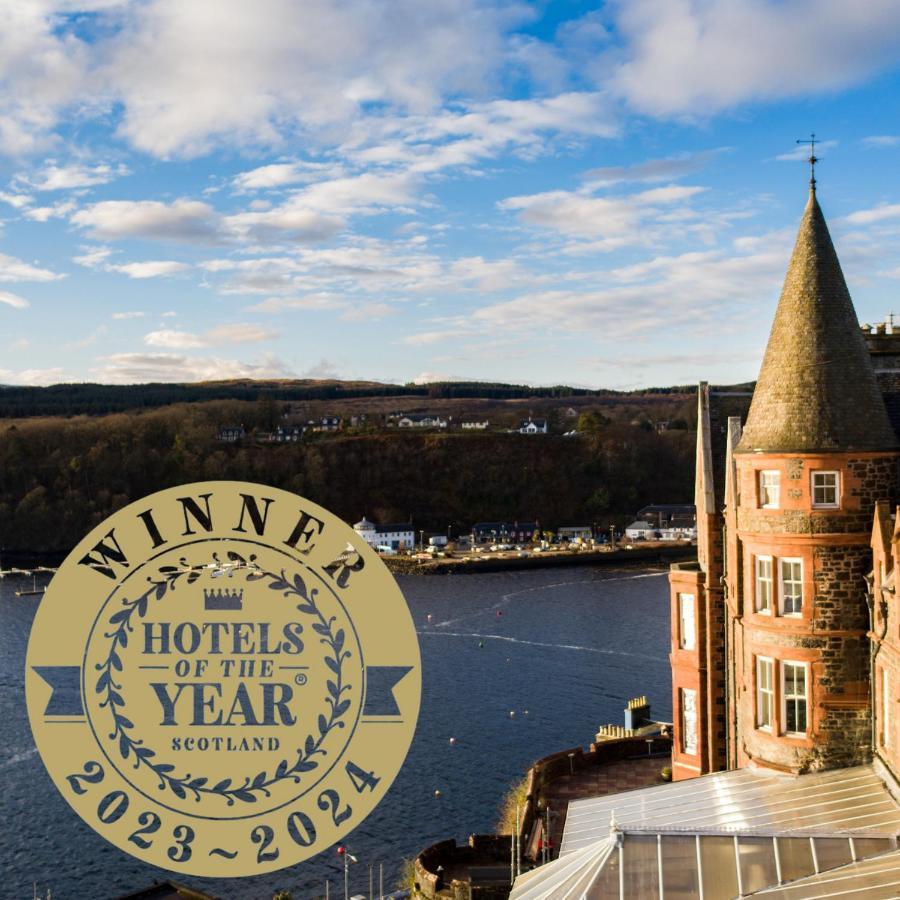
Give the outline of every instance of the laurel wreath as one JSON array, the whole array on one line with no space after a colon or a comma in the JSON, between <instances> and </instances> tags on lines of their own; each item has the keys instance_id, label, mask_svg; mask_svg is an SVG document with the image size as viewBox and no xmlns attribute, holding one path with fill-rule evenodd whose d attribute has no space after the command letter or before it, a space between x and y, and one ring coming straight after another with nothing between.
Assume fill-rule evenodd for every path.
<instances>
[{"instance_id":1,"label":"laurel wreath","mask_svg":"<svg viewBox=\"0 0 900 900\"><path fill-rule=\"evenodd\" d=\"M104 695L99 707L110 709L114 729L108 739L117 742L122 759L134 759L134 768L147 767L157 776L160 790L168 789L182 800L192 793L198 803L202 795L216 795L224 798L230 807L236 801L255 803L260 795L271 796L269 788L279 782L290 779L299 784L302 775L317 768L321 760L314 758L327 753L322 746L331 730L345 727L344 717L352 702L341 695L352 688L343 682L343 664L352 654L344 648L345 636L343 629L335 627L336 616L326 617L317 607L318 588L308 589L298 573L290 580L283 569L278 573L264 571L255 564L256 556L251 554L248 561L231 550L227 555L232 569L247 571L246 581L270 579L269 589L279 591L287 598L298 597L297 611L317 618L311 627L328 649L324 662L335 677L327 680L329 715L319 714L316 733L307 736L292 765L287 759L281 760L271 776L264 770L236 785L229 777L211 785L206 777L181 776L175 773L175 765L157 761L155 751L130 735L135 726L124 713L125 701L114 673L124 670L118 650L126 648L134 614L141 618L146 615L151 600L159 601L183 579L188 586L198 579L207 566L192 566L182 557L179 566L163 566L158 569L159 581L148 575L149 588L135 600L122 599L122 608L111 615L107 623L115 628L103 635L112 641L105 661L94 666L100 673L95 686L96 693ZM218 555L214 553L215 568L222 570Z\"/></svg>"}]
</instances>

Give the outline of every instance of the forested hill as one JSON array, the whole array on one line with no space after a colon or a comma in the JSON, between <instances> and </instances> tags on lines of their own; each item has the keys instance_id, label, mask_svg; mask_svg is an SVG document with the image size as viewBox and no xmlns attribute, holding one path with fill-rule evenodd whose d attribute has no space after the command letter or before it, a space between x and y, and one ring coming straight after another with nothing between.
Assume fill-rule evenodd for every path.
<instances>
[{"instance_id":1,"label":"forested hill","mask_svg":"<svg viewBox=\"0 0 900 900\"><path fill-rule=\"evenodd\" d=\"M607 397L628 396L619 391L591 390L560 385L549 387L480 382L447 382L402 385L376 382L324 380L274 380L270 381L234 380L202 383L153 383L129 385L82 383L63 384L41 387L0 385L0 418L38 416L94 415L153 408L179 403L219 400L256 400L262 395L277 401L334 401L347 399L384 397L521 399L526 398ZM681 386L634 391L634 395L649 394L679 394L692 389Z\"/></svg>"},{"instance_id":2,"label":"forested hill","mask_svg":"<svg viewBox=\"0 0 900 900\"><path fill-rule=\"evenodd\" d=\"M668 394L507 399L421 398L420 409L490 420L490 429L471 433L456 426L432 431L397 427L385 411L395 407L389 396L282 404L267 396L253 402L234 400L178 404L150 410L108 415L5 419L0 424L0 555L13 551L68 551L88 530L125 504L164 487L207 479L239 479L282 487L313 499L352 523L365 515L378 521L412 521L417 530L463 533L476 521L539 520L546 529L569 524L625 525L644 504L691 502L693 494L696 395L689 392ZM328 412L342 417L342 428L330 434L308 430L298 442L279 443L266 439L273 427ZM529 413L547 418L551 434L528 435L510 432ZM246 435L234 444L221 440L222 426L241 423ZM732 414L743 414L750 399L745 392L731 398Z\"/></svg>"}]
</instances>

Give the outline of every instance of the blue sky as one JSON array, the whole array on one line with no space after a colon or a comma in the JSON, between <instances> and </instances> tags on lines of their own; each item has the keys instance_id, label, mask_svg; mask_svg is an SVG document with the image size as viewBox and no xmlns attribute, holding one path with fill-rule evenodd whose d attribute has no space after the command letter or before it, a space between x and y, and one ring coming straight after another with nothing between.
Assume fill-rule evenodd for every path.
<instances>
[{"instance_id":1,"label":"blue sky","mask_svg":"<svg viewBox=\"0 0 900 900\"><path fill-rule=\"evenodd\" d=\"M332 377L403 381L457 378L627 388L698 381L738 382L756 375L807 189L808 171L794 140L815 130L821 137L819 192L861 321L875 321L900 308L900 5L893 0L622 0L612 3L484 3L471 0L151 0L0 0L0 383L187 381L239 377Z\"/></svg>"}]
</instances>

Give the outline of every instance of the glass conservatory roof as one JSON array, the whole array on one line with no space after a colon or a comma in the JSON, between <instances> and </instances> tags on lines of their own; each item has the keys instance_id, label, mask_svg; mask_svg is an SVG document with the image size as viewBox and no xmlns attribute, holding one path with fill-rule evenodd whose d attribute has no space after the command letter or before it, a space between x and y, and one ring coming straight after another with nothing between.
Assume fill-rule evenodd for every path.
<instances>
[{"instance_id":1,"label":"glass conservatory roof","mask_svg":"<svg viewBox=\"0 0 900 900\"><path fill-rule=\"evenodd\" d=\"M828 889L827 875L846 879L841 891L854 890L848 885L867 865L885 864L865 873L865 877L900 879L900 857L897 853L897 835L900 830L900 809L871 767L859 767L801 776L788 776L747 769L715 774L659 787L644 789L570 803L559 859L518 877L510 900L559 900L563 898L658 897L667 900L723 900L773 889L778 897L801 898L829 895L815 892ZM893 886L890 893L865 896L899 896L900 892ZM796 893L803 885L814 893Z\"/></svg>"}]
</instances>

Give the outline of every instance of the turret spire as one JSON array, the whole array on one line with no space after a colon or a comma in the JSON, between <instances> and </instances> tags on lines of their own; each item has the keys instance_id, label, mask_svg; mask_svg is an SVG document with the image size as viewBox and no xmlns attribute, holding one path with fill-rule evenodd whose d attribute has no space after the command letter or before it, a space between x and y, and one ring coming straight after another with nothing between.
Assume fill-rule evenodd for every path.
<instances>
[{"instance_id":1,"label":"turret spire","mask_svg":"<svg viewBox=\"0 0 900 900\"><path fill-rule=\"evenodd\" d=\"M743 436L736 452L809 452L827 450L881 450L895 448L896 442L872 368L870 358L829 232L815 193L811 190L780 298Z\"/></svg>"}]
</instances>

